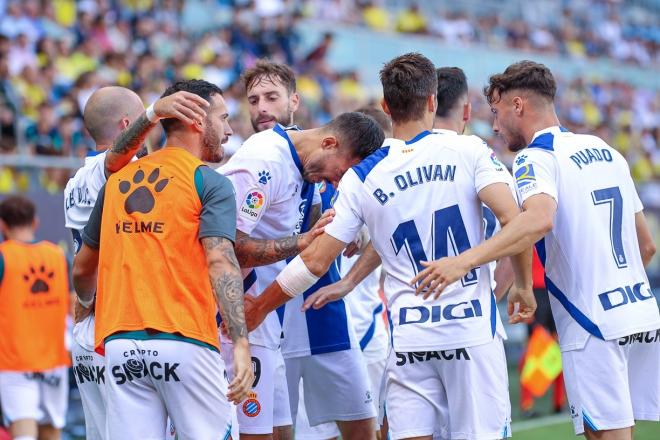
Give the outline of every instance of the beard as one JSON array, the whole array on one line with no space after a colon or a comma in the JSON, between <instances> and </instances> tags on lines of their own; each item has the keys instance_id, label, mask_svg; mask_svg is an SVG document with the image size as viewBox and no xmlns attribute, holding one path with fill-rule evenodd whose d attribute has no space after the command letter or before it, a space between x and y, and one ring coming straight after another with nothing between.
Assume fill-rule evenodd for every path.
<instances>
[{"instance_id":1,"label":"beard","mask_svg":"<svg viewBox=\"0 0 660 440\"><path fill-rule=\"evenodd\" d=\"M202 160L206 162L215 163L221 162L223 157L223 152L222 143L226 142L227 138L226 138L221 141L217 131L211 128L208 124L204 131L202 139Z\"/></svg>"},{"instance_id":2,"label":"beard","mask_svg":"<svg viewBox=\"0 0 660 440\"><path fill-rule=\"evenodd\" d=\"M517 134L512 136L507 139L507 147L509 151L513 152L517 152L522 150L526 148L527 144L525 140L521 135Z\"/></svg>"},{"instance_id":3,"label":"beard","mask_svg":"<svg viewBox=\"0 0 660 440\"><path fill-rule=\"evenodd\" d=\"M269 114L265 115L259 115L259 117L255 119L251 119L251 124L255 133L261 132L271 128L276 124L280 124L286 127L291 123L291 117L292 113L288 105L285 113L278 115ZM269 122L268 126L264 126L264 124L267 120Z\"/></svg>"}]
</instances>

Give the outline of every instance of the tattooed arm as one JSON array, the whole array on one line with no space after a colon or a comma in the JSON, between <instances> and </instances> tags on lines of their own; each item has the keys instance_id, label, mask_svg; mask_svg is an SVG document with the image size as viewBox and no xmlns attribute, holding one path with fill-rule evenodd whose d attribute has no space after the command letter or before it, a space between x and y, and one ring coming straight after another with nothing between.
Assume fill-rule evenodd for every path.
<instances>
[{"instance_id":1,"label":"tattooed arm","mask_svg":"<svg viewBox=\"0 0 660 440\"><path fill-rule=\"evenodd\" d=\"M230 383L227 396L229 400L236 404L244 400L248 395L253 383L254 377L248 340L248 335L244 311L243 291L242 278L235 255L232 242L226 238L216 237L203 237L201 241L205 250L211 283L223 321L233 343L233 365L234 377Z\"/></svg>"},{"instance_id":2,"label":"tattooed arm","mask_svg":"<svg viewBox=\"0 0 660 440\"><path fill-rule=\"evenodd\" d=\"M323 233L325 226L333 219L334 211L328 210L323 215L308 232L278 239L259 239L253 238L239 230L236 230L236 241L235 245L237 258L241 267L254 267L268 265L294 256L301 252L309 246L316 237Z\"/></svg>"},{"instance_id":3,"label":"tattooed arm","mask_svg":"<svg viewBox=\"0 0 660 440\"><path fill-rule=\"evenodd\" d=\"M150 131L157 124L160 119L171 118L179 119L185 124L191 124L197 121L201 122L206 115L206 110L209 106L208 102L199 96L185 91L180 91L162 98L155 102L153 107L157 120L151 122L147 117L146 112L141 115L134 121L118 136L110 150L106 153L105 164L106 176L118 171L130 162L144 142Z\"/></svg>"},{"instance_id":4,"label":"tattooed arm","mask_svg":"<svg viewBox=\"0 0 660 440\"><path fill-rule=\"evenodd\" d=\"M244 313L243 290L243 281L232 243L228 239L217 237L206 237L201 239L206 255L210 280L222 317L232 341L236 342L240 339L247 337L247 330Z\"/></svg>"}]
</instances>

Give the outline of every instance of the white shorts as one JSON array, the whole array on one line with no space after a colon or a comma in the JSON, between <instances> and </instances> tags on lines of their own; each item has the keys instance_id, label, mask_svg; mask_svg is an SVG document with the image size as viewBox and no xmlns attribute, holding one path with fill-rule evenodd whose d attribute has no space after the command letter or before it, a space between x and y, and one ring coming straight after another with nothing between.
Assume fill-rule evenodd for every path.
<instances>
[{"instance_id":1,"label":"white shorts","mask_svg":"<svg viewBox=\"0 0 660 440\"><path fill-rule=\"evenodd\" d=\"M391 352L386 371L386 396L387 414L391 439L399 439L431 435L436 439L492 440L510 437L510 406L507 369L502 339L497 335L492 342L468 348L425 352L397 353Z\"/></svg>"},{"instance_id":2,"label":"white shorts","mask_svg":"<svg viewBox=\"0 0 660 440\"><path fill-rule=\"evenodd\" d=\"M634 420L660 421L660 340L660 330L641 333L615 340L604 341L591 335L583 349L563 352L562 357L565 385L574 428L576 434L583 434L585 425L592 431L626 428L634 425Z\"/></svg>"},{"instance_id":3,"label":"white shorts","mask_svg":"<svg viewBox=\"0 0 660 440\"><path fill-rule=\"evenodd\" d=\"M81 346L74 337L72 346L73 374L75 378L81 398L85 418L86 436L86 440L104 440L106 437L106 389L105 358L93 351L89 351Z\"/></svg>"},{"instance_id":4,"label":"white shorts","mask_svg":"<svg viewBox=\"0 0 660 440\"><path fill-rule=\"evenodd\" d=\"M366 364L367 371L371 386L373 402L375 409L378 413L381 400L381 393L383 390L383 379L387 362L387 357L379 360Z\"/></svg>"},{"instance_id":5,"label":"white shorts","mask_svg":"<svg viewBox=\"0 0 660 440\"><path fill-rule=\"evenodd\" d=\"M9 424L17 420L26 419L36 420L39 425L50 425L59 429L64 428L68 402L69 380L67 367L59 367L54 369L41 372L32 373L4 371L0 372L0 400L5 421Z\"/></svg>"},{"instance_id":6,"label":"white shorts","mask_svg":"<svg viewBox=\"0 0 660 440\"><path fill-rule=\"evenodd\" d=\"M109 440L161 440L167 429L167 414L174 424L178 438L182 440L218 440L230 435L231 430L231 407L226 397L227 387L222 359L216 351L189 342L174 340L148 340L114 339L105 344L108 435Z\"/></svg>"},{"instance_id":7,"label":"white shorts","mask_svg":"<svg viewBox=\"0 0 660 440\"><path fill-rule=\"evenodd\" d=\"M340 432L336 423L332 422L325 423L314 426L310 426L303 399L299 399L295 423L295 436L296 440L326 440L336 438L340 436ZM304 395L303 384L301 380L299 390L299 395Z\"/></svg>"},{"instance_id":8,"label":"white shorts","mask_svg":"<svg viewBox=\"0 0 660 440\"><path fill-rule=\"evenodd\" d=\"M250 345L250 349L255 377L252 394L237 406L236 410L240 434L269 434L273 432L273 427L292 425L287 388L284 360L279 349L272 349L262 346ZM229 380L233 377L233 344L222 344L223 356L226 362Z\"/></svg>"},{"instance_id":9,"label":"white shorts","mask_svg":"<svg viewBox=\"0 0 660 440\"><path fill-rule=\"evenodd\" d=\"M347 350L286 359L286 372L292 411L292 416L298 410L299 390L298 384L302 378L304 385L304 400L308 419L311 426L334 421L348 421L368 419L376 417L376 410L373 401L373 392L370 384L364 359L359 348Z\"/></svg>"}]
</instances>

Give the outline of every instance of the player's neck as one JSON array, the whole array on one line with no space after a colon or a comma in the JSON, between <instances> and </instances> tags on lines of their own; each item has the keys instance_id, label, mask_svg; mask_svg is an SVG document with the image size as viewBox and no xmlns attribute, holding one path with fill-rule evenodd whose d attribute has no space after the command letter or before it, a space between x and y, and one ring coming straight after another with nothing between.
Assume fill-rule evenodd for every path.
<instances>
[{"instance_id":1,"label":"player's neck","mask_svg":"<svg viewBox=\"0 0 660 440\"><path fill-rule=\"evenodd\" d=\"M459 134L463 133L465 125L462 119L457 121L451 118L446 118L436 117L434 124L434 129L450 130L455 132Z\"/></svg>"},{"instance_id":2,"label":"player's neck","mask_svg":"<svg viewBox=\"0 0 660 440\"><path fill-rule=\"evenodd\" d=\"M187 151L197 158L201 159L202 155L202 148L199 136L193 135L188 133L180 132L175 132L168 135L167 140L163 148L172 147L176 147L181 148Z\"/></svg>"},{"instance_id":3,"label":"player's neck","mask_svg":"<svg viewBox=\"0 0 660 440\"><path fill-rule=\"evenodd\" d=\"M318 148L319 145L318 138L315 133L321 128L315 128L299 131L291 130L287 132L290 139L303 166L306 164L308 158L314 150Z\"/></svg>"},{"instance_id":4,"label":"player's neck","mask_svg":"<svg viewBox=\"0 0 660 440\"><path fill-rule=\"evenodd\" d=\"M393 138L408 141L412 139L420 133L426 131L432 130L432 119L430 124L425 120L416 120L414 121L410 121L403 123L393 123Z\"/></svg>"},{"instance_id":5,"label":"player's neck","mask_svg":"<svg viewBox=\"0 0 660 440\"><path fill-rule=\"evenodd\" d=\"M560 122L554 110L529 116L529 122L523 125L523 134L528 145L533 141L534 135L536 132L555 126L560 126Z\"/></svg>"},{"instance_id":6,"label":"player's neck","mask_svg":"<svg viewBox=\"0 0 660 440\"><path fill-rule=\"evenodd\" d=\"M7 240L13 240L28 243L35 241L35 233L33 227L18 227L16 228L7 229L4 234Z\"/></svg>"}]
</instances>

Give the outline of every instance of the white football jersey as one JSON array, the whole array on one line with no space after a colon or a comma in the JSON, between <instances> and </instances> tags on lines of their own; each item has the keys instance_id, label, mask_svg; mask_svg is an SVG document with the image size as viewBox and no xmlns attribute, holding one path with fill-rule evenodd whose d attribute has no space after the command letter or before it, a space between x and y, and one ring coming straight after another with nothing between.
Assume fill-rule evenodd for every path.
<instances>
[{"instance_id":1,"label":"white football jersey","mask_svg":"<svg viewBox=\"0 0 660 440\"><path fill-rule=\"evenodd\" d=\"M388 353L389 339L383 317L384 305L379 295L381 267L380 266L370 274L345 297L346 302L349 306L354 328L363 354L368 363L387 358ZM359 254L349 258L341 256L341 276L344 278L358 259Z\"/></svg>"},{"instance_id":2,"label":"white football jersey","mask_svg":"<svg viewBox=\"0 0 660 440\"><path fill-rule=\"evenodd\" d=\"M537 243L537 253L545 268L547 286L562 351L582 348L590 334L605 340L610 340L636 333L660 328L660 314L641 259L635 224L635 214L643 209L631 177L628 165L624 157L598 137L570 133L559 127L552 127L536 133L529 147L518 153L514 162L514 174L521 204L532 196L543 193L550 196L558 203L552 231Z\"/></svg>"},{"instance_id":3,"label":"white football jersey","mask_svg":"<svg viewBox=\"0 0 660 440\"><path fill-rule=\"evenodd\" d=\"M436 134L426 131L407 142L384 147L347 172L340 183L335 204L336 215L333 222L324 229L328 234L346 243L352 241L363 224L367 225L375 249L381 257L383 266L387 274L384 288L393 324L393 344L396 351L430 351L461 348L487 343L493 339L499 318L491 288L490 272L487 267L475 268L445 290L438 300L423 300L408 283L423 267L420 262L455 255L481 242L484 236L481 203L477 192L492 183L507 183L508 172L479 137L450 134Z\"/></svg>"},{"instance_id":4,"label":"white football jersey","mask_svg":"<svg viewBox=\"0 0 660 440\"><path fill-rule=\"evenodd\" d=\"M237 229L255 239L278 239L293 235L299 232L306 214L314 199L314 185L304 182L302 175L302 164L284 128L278 125L272 129L257 133L248 138L227 163L216 170L230 179L235 188L237 208ZM244 289L246 294L257 296L267 288L286 264L284 260L270 265L253 268L241 268L244 279ZM283 308L268 315L262 324L249 334L250 343L274 349L280 347L282 328Z\"/></svg>"},{"instance_id":5,"label":"white football jersey","mask_svg":"<svg viewBox=\"0 0 660 440\"><path fill-rule=\"evenodd\" d=\"M105 163L106 151L97 154L91 151L86 158L84 164L67 183L64 192L64 203L65 227L72 231L74 243L74 251L77 252L82 244L80 237L80 233L88 221L97 199L99 192L107 180L105 173Z\"/></svg>"},{"instance_id":6,"label":"white football jersey","mask_svg":"<svg viewBox=\"0 0 660 440\"><path fill-rule=\"evenodd\" d=\"M96 153L91 151L86 158L84 164L67 183L64 192L64 204L65 226L71 230L73 241L73 250L77 253L82 245L81 232L87 223L94 207L99 193L107 179L105 173L105 162L106 152ZM90 351L94 351L94 333L95 319L93 313L89 317L74 326L73 335L77 343L84 348Z\"/></svg>"}]
</instances>

